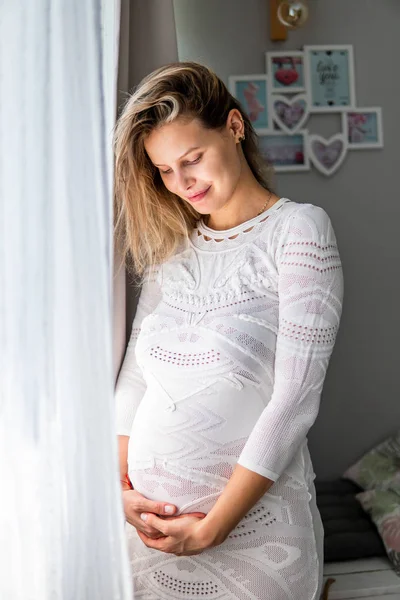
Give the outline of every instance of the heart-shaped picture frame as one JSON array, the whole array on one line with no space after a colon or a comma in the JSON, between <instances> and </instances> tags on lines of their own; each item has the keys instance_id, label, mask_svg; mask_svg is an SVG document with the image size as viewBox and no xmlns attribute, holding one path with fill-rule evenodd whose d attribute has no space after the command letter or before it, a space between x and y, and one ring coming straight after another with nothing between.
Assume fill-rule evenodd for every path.
<instances>
[{"instance_id":1,"label":"heart-shaped picture frame","mask_svg":"<svg viewBox=\"0 0 400 600\"><path fill-rule=\"evenodd\" d=\"M290 135L295 133L302 129L309 116L307 96L304 94L298 94L291 98L280 95L274 95L271 99L271 110L273 119L280 129L281 129Z\"/></svg>"},{"instance_id":2,"label":"heart-shaped picture frame","mask_svg":"<svg viewBox=\"0 0 400 600\"><path fill-rule=\"evenodd\" d=\"M315 167L322 173L328 177L337 171L343 162L347 154L348 148L348 144L345 136L343 133L339 133L328 139L326 139L316 134L309 134L307 141L308 151L309 157Z\"/></svg>"}]
</instances>

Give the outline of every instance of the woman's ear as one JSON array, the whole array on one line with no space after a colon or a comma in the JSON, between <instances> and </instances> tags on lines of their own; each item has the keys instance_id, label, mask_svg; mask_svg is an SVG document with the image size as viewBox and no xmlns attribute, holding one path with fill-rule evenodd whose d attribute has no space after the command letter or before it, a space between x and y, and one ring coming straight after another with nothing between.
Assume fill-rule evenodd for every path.
<instances>
[{"instance_id":1,"label":"woman's ear","mask_svg":"<svg viewBox=\"0 0 400 600\"><path fill-rule=\"evenodd\" d=\"M229 130L236 140L238 142L244 139L245 132L244 129L244 122L240 111L236 109L232 109L228 116L227 123Z\"/></svg>"}]
</instances>

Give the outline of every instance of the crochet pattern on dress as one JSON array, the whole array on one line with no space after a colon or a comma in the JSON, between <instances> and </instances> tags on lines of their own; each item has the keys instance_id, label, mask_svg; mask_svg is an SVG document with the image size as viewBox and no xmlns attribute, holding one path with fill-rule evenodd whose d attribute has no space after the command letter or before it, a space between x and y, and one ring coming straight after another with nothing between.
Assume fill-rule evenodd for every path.
<instances>
[{"instance_id":1,"label":"crochet pattern on dress","mask_svg":"<svg viewBox=\"0 0 400 600\"><path fill-rule=\"evenodd\" d=\"M335 236L329 217L322 208L282 198L267 211L229 230L219 231L208 228L201 218L185 246L151 275L142 289L129 343L116 388L117 434L130 436L128 458L129 476L135 489L149 499L176 504L180 514L197 511L208 513L223 491L237 463L274 481L273 485L241 521L223 543L196 556L180 557L147 548L129 523L126 527L136 598L144 600L192 599L201 597L226 600L316 600L322 583L322 552L323 532L315 502L314 473L307 445L307 433L317 417L323 384L339 325L343 293L343 276Z\"/></svg>"}]
</instances>

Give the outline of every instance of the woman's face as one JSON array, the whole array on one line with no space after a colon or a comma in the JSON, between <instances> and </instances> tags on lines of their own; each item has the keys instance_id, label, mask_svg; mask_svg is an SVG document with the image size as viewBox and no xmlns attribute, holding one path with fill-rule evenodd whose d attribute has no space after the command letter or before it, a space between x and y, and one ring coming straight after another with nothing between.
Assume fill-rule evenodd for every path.
<instances>
[{"instance_id":1,"label":"woman's face","mask_svg":"<svg viewBox=\"0 0 400 600\"><path fill-rule=\"evenodd\" d=\"M223 131L205 129L197 119L190 120L178 119L172 123L164 125L150 133L145 142L145 148L150 159L159 171L162 180L167 189L194 206L200 214L208 214L221 209L232 196L238 184L242 169L242 163L236 139L241 132L236 130L241 124L239 111L233 109L230 113L225 127Z\"/></svg>"}]
</instances>

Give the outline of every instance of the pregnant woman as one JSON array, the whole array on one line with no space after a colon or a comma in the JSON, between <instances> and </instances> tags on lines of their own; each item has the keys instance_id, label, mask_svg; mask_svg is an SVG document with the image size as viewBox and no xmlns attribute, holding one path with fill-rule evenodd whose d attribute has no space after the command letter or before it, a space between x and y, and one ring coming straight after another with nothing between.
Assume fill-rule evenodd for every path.
<instances>
[{"instance_id":1,"label":"pregnant woman","mask_svg":"<svg viewBox=\"0 0 400 600\"><path fill-rule=\"evenodd\" d=\"M146 77L127 101L116 127L115 225L127 266L141 278L141 290L130 339L115 391L123 502L136 599L318 600L322 584L323 530L315 499L314 474L306 437L318 414L321 392L340 320L343 290L341 263L330 218L322 208L273 194L249 117L214 72L196 63L177 63L160 68Z\"/></svg>"}]
</instances>

